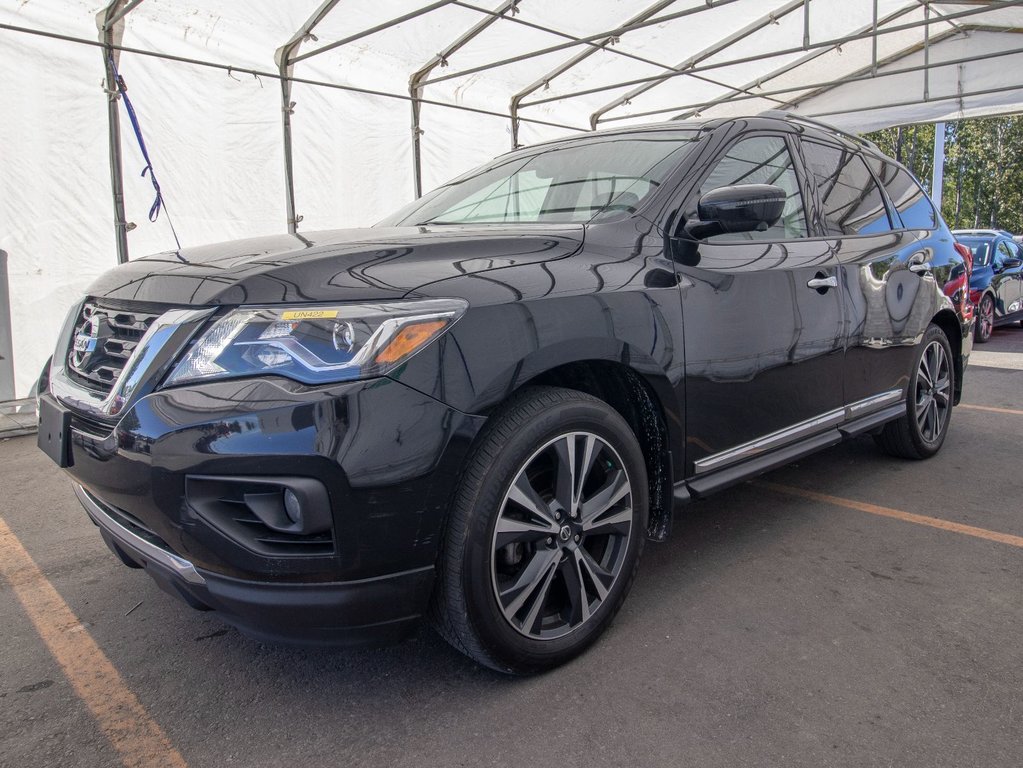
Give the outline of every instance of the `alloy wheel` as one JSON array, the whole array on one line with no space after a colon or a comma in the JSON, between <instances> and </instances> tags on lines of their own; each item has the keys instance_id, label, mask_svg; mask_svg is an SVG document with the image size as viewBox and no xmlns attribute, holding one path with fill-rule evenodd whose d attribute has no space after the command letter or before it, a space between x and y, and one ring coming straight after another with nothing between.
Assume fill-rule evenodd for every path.
<instances>
[{"instance_id":1,"label":"alloy wheel","mask_svg":"<svg viewBox=\"0 0 1023 768\"><path fill-rule=\"evenodd\" d=\"M991 335L993 331L994 317L994 302L990 296L986 294L981 303L978 322L979 326L979 337L986 341Z\"/></svg>"},{"instance_id":2,"label":"alloy wheel","mask_svg":"<svg viewBox=\"0 0 1023 768\"><path fill-rule=\"evenodd\" d=\"M633 532L633 498L631 482L620 456L605 440L593 433L575 431L555 437L532 454L518 470L502 502L492 538L491 576L494 595L504 619L518 632L534 640L549 640L565 636L588 622L603 604L621 574Z\"/></svg>"},{"instance_id":3,"label":"alloy wheel","mask_svg":"<svg viewBox=\"0 0 1023 768\"><path fill-rule=\"evenodd\" d=\"M929 443L937 441L941 436L950 413L951 403L951 381L949 359L942 344L937 341L931 341L925 349L920 361L917 374L915 400L917 422L922 438Z\"/></svg>"}]
</instances>

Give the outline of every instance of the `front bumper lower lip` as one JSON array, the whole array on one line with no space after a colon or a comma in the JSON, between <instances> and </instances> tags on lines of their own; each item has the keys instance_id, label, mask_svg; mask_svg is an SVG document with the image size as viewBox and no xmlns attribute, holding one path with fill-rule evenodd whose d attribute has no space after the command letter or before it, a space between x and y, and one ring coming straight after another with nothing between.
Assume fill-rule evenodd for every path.
<instances>
[{"instance_id":1,"label":"front bumper lower lip","mask_svg":"<svg viewBox=\"0 0 1023 768\"><path fill-rule=\"evenodd\" d=\"M133 532L114 519L105 509L101 502L80 484L74 483L74 490L80 502L93 521L114 539L126 547L137 552L164 567L188 583L201 586L206 584L206 580L189 561L158 546Z\"/></svg>"}]
</instances>

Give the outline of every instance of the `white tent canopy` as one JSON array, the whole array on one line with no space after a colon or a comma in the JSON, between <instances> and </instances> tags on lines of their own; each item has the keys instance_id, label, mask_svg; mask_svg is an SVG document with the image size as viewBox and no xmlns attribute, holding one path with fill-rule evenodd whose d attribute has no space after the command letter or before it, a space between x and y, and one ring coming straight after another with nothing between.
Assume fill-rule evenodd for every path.
<instances>
[{"instance_id":1,"label":"white tent canopy","mask_svg":"<svg viewBox=\"0 0 1023 768\"><path fill-rule=\"evenodd\" d=\"M916 0L444 0L427 4L403 0L125 0L0 0L0 64L4 108L0 128L4 181L0 195L0 247L8 253L17 395L26 396L51 347L64 312L95 276L118 261L174 247L170 220L184 245L276 232L371 224L412 197L509 148L579 131L692 116L730 116L781 108L854 130L1019 111L1023 97L1023 2ZM154 194L121 100L109 99L112 61L128 85L167 207L155 224L148 217Z\"/></svg>"}]
</instances>

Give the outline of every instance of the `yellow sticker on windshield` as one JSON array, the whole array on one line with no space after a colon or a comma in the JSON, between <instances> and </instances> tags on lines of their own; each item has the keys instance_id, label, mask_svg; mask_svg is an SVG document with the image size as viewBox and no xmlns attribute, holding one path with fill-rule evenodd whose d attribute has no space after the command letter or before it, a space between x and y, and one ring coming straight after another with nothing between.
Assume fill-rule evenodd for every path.
<instances>
[{"instance_id":1,"label":"yellow sticker on windshield","mask_svg":"<svg viewBox=\"0 0 1023 768\"><path fill-rule=\"evenodd\" d=\"M281 314L281 320L307 320L314 319L335 318L338 314L338 310L296 310L286 311Z\"/></svg>"}]
</instances>

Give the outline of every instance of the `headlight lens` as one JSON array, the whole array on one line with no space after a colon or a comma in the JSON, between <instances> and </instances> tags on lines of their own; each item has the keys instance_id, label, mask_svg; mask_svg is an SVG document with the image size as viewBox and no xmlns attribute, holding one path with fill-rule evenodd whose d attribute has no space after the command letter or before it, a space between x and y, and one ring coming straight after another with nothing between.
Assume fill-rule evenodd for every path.
<instances>
[{"instance_id":1,"label":"headlight lens","mask_svg":"<svg viewBox=\"0 0 1023 768\"><path fill-rule=\"evenodd\" d=\"M379 376L401 364L444 332L463 315L468 305L462 299L431 299L422 300L324 306L274 307L242 307L232 311L214 323L193 345L166 379L167 386L197 381L265 374L276 374L311 384L316 384Z\"/></svg>"}]
</instances>

